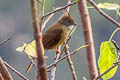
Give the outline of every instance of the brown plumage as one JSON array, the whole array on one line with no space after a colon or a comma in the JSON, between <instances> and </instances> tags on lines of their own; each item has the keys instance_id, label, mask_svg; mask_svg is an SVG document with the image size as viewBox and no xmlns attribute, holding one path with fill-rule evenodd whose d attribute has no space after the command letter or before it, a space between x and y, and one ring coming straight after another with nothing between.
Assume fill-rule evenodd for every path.
<instances>
[{"instance_id":1,"label":"brown plumage","mask_svg":"<svg viewBox=\"0 0 120 80\"><path fill-rule=\"evenodd\" d=\"M50 27L48 29L43 35L43 45L46 50L50 49L54 49L61 45L63 43L64 43L68 36L71 28L71 25L75 25L74 20L68 13L64 13L57 22Z\"/></svg>"}]
</instances>

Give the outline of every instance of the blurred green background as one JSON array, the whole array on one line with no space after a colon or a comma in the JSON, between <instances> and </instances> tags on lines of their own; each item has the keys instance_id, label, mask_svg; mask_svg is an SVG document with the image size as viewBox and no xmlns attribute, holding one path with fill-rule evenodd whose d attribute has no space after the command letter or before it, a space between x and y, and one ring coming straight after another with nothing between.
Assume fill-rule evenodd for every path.
<instances>
[{"instance_id":1,"label":"blurred green background","mask_svg":"<svg viewBox=\"0 0 120 80\"><path fill-rule=\"evenodd\" d=\"M2 41L7 38L11 36L13 38L12 39L0 47L0 55L4 61L5 60L7 62L16 69L26 76L31 80L34 80L35 76L35 70L33 67L32 69L29 73L25 73L25 71L29 63L30 62L28 58L24 53L20 53L16 51L16 48L20 46L22 46L23 42L29 43L30 42L34 39L33 36L32 20L31 13L31 9L30 0L0 0L0 41ZM98 61L99 51L99 47L101 42L107 40L108 40L114 29L116 29L116 26L114 25L99 14L98 13L97 11L93 9L89 9L92 25L94 41L96 52L96 57ZM69 50L71 51L83 45L84 45L84 41L83 30L82 30L80 17L77 5L73 5L72 7L71 5L70 13L74 18L78 26L75 32L75 33L69 43ZM85 77L89 80L88 69L87 65L85 49L82 49L82 50L78 52L78 54L73 55L72 58L75 68L77 74L78 80L82 80L83 77ZM66 60L62 61L58 64L56 75L56 80L72 80L72 76L68 64ZM65 6L67 0L46 0L45 13L51 11L53 7ZM51 64L54 60L54 52L53 50L51 51L47 51L45 55L49 57L46 60L47 64ZM51 25L58 19L62 12L63 11L58 11L60 12L55 13L54 17L48 22L45 29L46 29ZM119 0L95 0L97 4L98 3L107 2L115 3L119 4ZM111 11L105 10L104 11L111 16L118 21L120 21L119 17L116 19L116 16L115 11ZM120 78L119 73L120 75L119 67L118 70L114 77L110 80L119 80ZM120 40L119 36L120 32L116 32L118 33L114 36L114 40L119 44L120 44ZM10 70L9 70L15 80L22 80L20 77ZM50 73L48 73L49 79L50 77ZM91 5L89 4L88 4L89 6ZM73 1L75 0L71 0Z\"/></svg>"}]
</instances>

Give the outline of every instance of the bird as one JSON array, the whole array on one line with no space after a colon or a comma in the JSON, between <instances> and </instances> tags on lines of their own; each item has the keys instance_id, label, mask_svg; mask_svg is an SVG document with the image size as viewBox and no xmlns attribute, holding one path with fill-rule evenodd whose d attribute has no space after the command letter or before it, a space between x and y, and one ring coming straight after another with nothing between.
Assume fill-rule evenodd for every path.
<instances>
[{"instance_id":1,"label":"bird","mask_svg":"<svg viewBox=\"0 0 120 80\"><path fill-rule=\"evenodd\" d=\"M57 50L57 48L65 42L68 37L70 32L73 28L73 27L77 25L74 20L72 16L70 16L70 14L66 12L64 13L63 13L59 19L55 22L56 23L52 25L45 31L47 32L43 33L42 38L43 46L45 50L48 50L55 49L57 54L58 53L61 51ZM26 71L26 72L30 72L29 71L31 68L33 64L31 61ZM33 43L35 47L35 42L36 44L35 39L31 44Z\"/></svg>"},{"instance_id":2,"label":"bird","mask_svg":"<svg viewBox=\"0 0 120 80\"><path fill-rule=\"evenodd\" d=\"M50 26L43 35L42 42L43 42L43 46L45 50L58 49L56 48L63 44L66 40L70 32L75 25L76 27L76 24L72 16L70 16L70 14L66 12L62 14L60 18L56 21L56 23Z\"/></svg>"}]
</instances>

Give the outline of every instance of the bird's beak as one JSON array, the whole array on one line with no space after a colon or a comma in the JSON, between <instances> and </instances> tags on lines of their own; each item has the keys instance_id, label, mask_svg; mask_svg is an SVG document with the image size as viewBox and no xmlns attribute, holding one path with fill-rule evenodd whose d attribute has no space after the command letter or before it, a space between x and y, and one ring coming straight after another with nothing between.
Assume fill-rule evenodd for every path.
<instances>
[{"instance_id":1,"label":"bird's beak","mask_svg":"<svg viewBox=\"0 0 120 80\"><path fill-rule=\"evenodd\" d=\"M79 24L75 23L74 22L74 26L77 26Z\"/></svg>"}]
</instances>

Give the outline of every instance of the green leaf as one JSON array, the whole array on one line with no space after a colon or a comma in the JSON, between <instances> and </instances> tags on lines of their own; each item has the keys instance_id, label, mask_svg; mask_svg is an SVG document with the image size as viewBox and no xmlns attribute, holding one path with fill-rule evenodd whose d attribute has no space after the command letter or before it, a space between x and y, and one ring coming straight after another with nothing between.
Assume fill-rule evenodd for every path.
<instances>
[{"instance_id":1,"label":"green leaf","mask_svg":"<svg viewBox=\"0 0 120 80\"><path fill-rule=\"evenodd\" d=\"M75 50L76 51L78 51L89 46L90 45L84 45L80 47Z\"/></svg>"},{"instance_id":2,"label":"green leaf","mask_svg":"<svg viewBox=\"0 0 120 80\"><path fill-rule=\"evenodd\" d=\"M119 8L120 6L119 4L107 3L99 3L97 6L100 8L111 10L115 10Z\"/></svg>"},{"instance_id":3,"label":"green leaf","mask_svg":"<svg viewBox=\"0 0 120 80\"><path fill-rule=\"evenodd\" d=\"M113 67L113 63L116 61L117 57L117 51L114 45L111 41L104 41L106 42L102 42L100 48L100 54L98 62L98 66L100 71L100 75L101 74L111 67L112 65ZM118 67L117 65L115 68L114 68L110 71L101 77L104 79L105 80L109 79L113 77Z\"/></svg>"},{"instance_id":4,"label":"green leaf","mask_svg":"<svg viewBox=\"0 0 120 80\"><path fill-rule=\"evenodd\" d=\"M76 2L79 2L79 0L76 0Z\"/></svg>"},{"instance_id":5,"label":"green leaf","mask_svg":"<svg viewBox=\"0 0 120 80\"><path fill-rule=\"evenodd\" d=\"M120 6L119 4L111 3L99 3L98 5L97 3L97 7L104 9L111 10L115 10L117 15L120 16L120 14L119 10ZM92 7L87 7L90 8L94 8Z\"/></svg>"},{"instance_id":6,"label":"green leaf","mask_svg":"<svg viewBox=\"0 0 120 80\"><path fill-rule=\"evenodd\" d=\"M36 43L34 39L32 42L28 44L26 43L23 44L23 46L17 48L16 51L21 52L23 52L23 50L30 59L32 58L30 57L34 57L37 58L37 57L36 53L37 55L36 50Z\"/></svg>"},{"instance_id":7,"label":"green leaf","mask_svg":"<svg viewBox=\"0 0 120 80\"><path fill-rule=\"evenodd\" d=\"M74 33L76 29L76 26L74 26L70 34L70 36L71 38Z\"/></svg>"}]
</instances>

